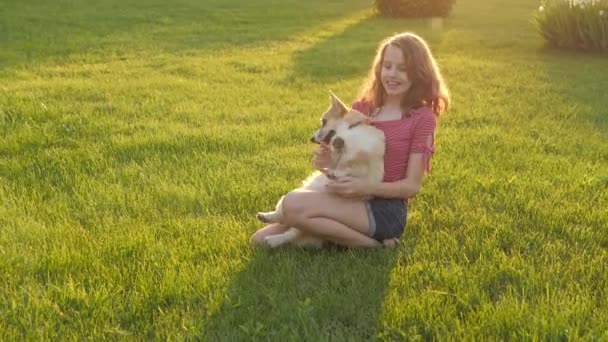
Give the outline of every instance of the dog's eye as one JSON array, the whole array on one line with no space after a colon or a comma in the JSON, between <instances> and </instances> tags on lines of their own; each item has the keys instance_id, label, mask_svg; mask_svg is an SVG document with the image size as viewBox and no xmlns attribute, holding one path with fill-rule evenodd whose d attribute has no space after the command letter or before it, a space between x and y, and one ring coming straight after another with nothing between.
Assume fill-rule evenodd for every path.
<instances>
[{"instance_id":1,"label":"dog's eye","mask_svg":"<svg viewBox=\"0 0 608 342\"><path fill-rule=\"evenodd\" d=\"M322 125L323 127L326 126L327 122L327 119L322 119Z\"/></svg>"}]
</instances>

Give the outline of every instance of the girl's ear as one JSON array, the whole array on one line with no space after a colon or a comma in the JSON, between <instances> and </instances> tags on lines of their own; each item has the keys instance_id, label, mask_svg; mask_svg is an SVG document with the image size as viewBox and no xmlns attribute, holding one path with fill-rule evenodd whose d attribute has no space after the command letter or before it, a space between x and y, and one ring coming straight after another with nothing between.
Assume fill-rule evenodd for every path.
<instances>
[{"instance_id":1,"label":"girl's ear","mask_svg":"<svg viewBox=\"0 0 608 342\"><path fill-rule=\"evenodd\" d=\"M330 92L331 106L332 108L337 109L340 114L343 115L347 113L349 109L348 108L330 89L329 94Z\"/></svg>"}]
</instances>

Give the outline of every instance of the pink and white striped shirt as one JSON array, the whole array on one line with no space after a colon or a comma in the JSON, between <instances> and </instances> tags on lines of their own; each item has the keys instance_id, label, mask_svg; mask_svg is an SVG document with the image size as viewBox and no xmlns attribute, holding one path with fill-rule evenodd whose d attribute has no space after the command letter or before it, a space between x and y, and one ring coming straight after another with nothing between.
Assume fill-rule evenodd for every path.
<instances>
[{"instance_id":1,"label":"pink and white striped shirt","mask_svg":"<svg viewBox=\"0 0 608 342\"><path fill-rule=\"evenodd\" d=\"M372 125L383 131L385 138L385 156L384 163L385 167L384 182L395 182L406 178L406 173L408 160L411 153L424 153L425 167L426 171L431 172L430 163L432 155L434 152L434 134L437 122L436 116L430 108L424 107L420 107L412 112L410 116L398 120L380 121L372 121ZM372 112L372 109L367 103L360 101L353 103L352 108L368 115ZM427 140L429 136L433 137L431 145L427 145Z\"/></svg>"}]
</instances>

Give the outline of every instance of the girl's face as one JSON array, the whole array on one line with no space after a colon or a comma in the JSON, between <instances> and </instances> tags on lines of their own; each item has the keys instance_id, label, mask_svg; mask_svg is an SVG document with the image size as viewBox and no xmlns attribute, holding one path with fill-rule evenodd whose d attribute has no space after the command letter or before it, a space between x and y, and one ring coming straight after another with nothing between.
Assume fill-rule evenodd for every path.
<instances>
[{"instance_id":1,"label":"girl's face","mask_svg":"<svg viewBox=\"0 0 608 342\"><path fill-rule=\"evenodd\" d=\"M381 67L380 80L381 78L382 85L385 91L388 96L402 96L410 89L411 83L406 72L405 58L401 49L391 44L385 49Z\"/></svg>"}]
</instances>

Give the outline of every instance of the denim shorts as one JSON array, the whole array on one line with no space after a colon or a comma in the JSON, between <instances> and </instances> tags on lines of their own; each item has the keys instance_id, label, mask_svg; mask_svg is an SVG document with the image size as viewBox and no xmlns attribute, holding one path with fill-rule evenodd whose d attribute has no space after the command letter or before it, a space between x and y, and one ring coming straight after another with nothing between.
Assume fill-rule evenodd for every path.
<instances>
[{"instance_id":1,"label":"denim shorts","mask_svg":"<svg viewBox=\"0 0 608 342\"><path fill-rule=\"evenodd\" d=\"M393 199L379 198L375 197L366 201L367 212L369 223L369 235L376 240L380 242L386 239L401 237L405 228L407 219L407 202L402 199Z\"/></svg>"}]
</instances>

